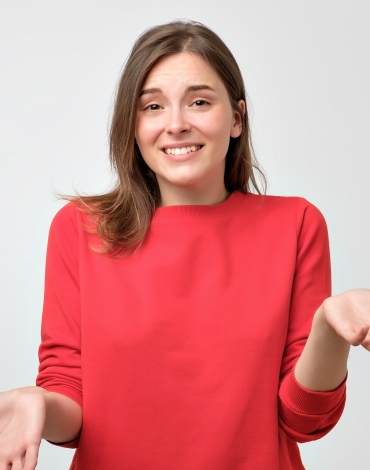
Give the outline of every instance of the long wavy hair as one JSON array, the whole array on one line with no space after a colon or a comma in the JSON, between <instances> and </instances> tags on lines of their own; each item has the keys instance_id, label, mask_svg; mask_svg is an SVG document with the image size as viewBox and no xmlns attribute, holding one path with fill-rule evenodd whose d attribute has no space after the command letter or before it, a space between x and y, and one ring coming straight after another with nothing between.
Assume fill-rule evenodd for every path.
<instances>
[{"instance_id":1,"label":"long wavy hair","mask_svg":"<svg viewBox=\"0 0 370 470\"><path fill-rule=\"evenodd\" d=\"M110 158L112 166L117 175L117 181L113 189L106 194L90 196L77 196L66 198L80 202L79 206L88 213L95 226L95 230L102 243L98 251L109 255L125 254L140 247L144 240L155 210L160 205L160 191L155 174L144 161L135 140L136 113L140 92L151 69L162 59L171 55L186 52L197 54L210 64L222 80L227 90L232 108L242 114L243 126L240 137L231 138L226 158L224 182L228 193L237 190L243 193L251 192L264 193L266 188L266 179L255 158L251 141L248 112L243 113L238 104L239 99L246 101L246 94L242 75L234 57L222 40L212 30L200 23L191 21L175 21L147 29L136 41L124 67L118 86L110 130ZM258 172L263 186L261 190L255 177Z\"/></svg>"}]
</instances>

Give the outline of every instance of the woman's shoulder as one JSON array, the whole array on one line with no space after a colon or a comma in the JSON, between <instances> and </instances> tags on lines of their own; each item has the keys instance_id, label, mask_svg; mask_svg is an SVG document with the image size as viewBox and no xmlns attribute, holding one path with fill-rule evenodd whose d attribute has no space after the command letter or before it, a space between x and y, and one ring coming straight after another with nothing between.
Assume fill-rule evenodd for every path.
<instances>
[{"instance_id":1,"label":"woman's shoulder","mask_svg":"<svg viewBox=\"0 0 370 470\"><path fill-rule=\"evenodd\" d=\"M51 225L64 225L67 223L75 222L77 216L80 211L78 205L75 201L68 201L65 205L60 208L55 214L52 219Z\"/></svg>"},{"instance_id":2,"label":"woman's shoulder","mask_svg":"<svg viewBox=\"0 0 370 470\"><path fill-rule=\"evenodd\" d=\"M304 224L326 225L324 216L317 206L303 197L299 196L264 195L261 195L249 193L249 194L244 195L251 210L257 212L261 216L278 220L282 223L290 221L294 221L298 229Z\"/></svg>"},{"instance_id":3,"label":"woman's shoulder","mask_svg":"<svg viewBox=\"0 0 370 470\"><path fill-rule=\"evenodd\" d=\"M52 219L50 227L50 232L78 232L80 227L89 227L92 223L87 210L82 204L77 201L69 201L57 211Z\"/></svg>"},{"instance_id":4,"label":"woman's shoulder","mask_svg":"<svg viewBox=\"0 0 370 470\"><path fill-rule=\"evenodd\" d=\"M299 196L266 195L262 194L263 195L249 193L244 195L250 202L253 206L258 207L267 211L269 210L274 211L278 210L283 211L296 212L294 213L304 212L308 210L315 212L321 213L319 209L314 204L303 197Z\"/></svg>"}]
</instances>

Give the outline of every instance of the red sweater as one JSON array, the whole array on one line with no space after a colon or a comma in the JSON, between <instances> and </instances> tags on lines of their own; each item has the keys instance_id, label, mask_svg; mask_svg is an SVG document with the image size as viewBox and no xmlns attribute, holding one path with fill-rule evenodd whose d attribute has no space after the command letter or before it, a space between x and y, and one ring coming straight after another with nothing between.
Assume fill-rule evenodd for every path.
<instances>
[{"instance_id":1,"label":"red sweater","mask_svg":"<svg viewBox=\"0 0 370 470\"><path fill-rule=\"evenodd\" d=\"M39 350L40 365L37 385L68 396L83 407L83 424L80 438L62 446L77 447L71 470L104 470L108 469L147 470L303 470L297 443L321 438L336 424L344 407L345 383L333 392L312 392L301 387L294 378L293 369L309 334L313 315L323 300L330 295L330 264L326 224L320 212L303 198L244 195L236 190L225 202L215 205L170 206L157 209L144 244L137 254L123 259L113 259L96 253L89 247L100 244L97 236L86 231L83 226L91 226L88 218L71 203L60 210L51 226L47 256L45 297L42 324L42 343Z\"/></svg>"}]
</instances>

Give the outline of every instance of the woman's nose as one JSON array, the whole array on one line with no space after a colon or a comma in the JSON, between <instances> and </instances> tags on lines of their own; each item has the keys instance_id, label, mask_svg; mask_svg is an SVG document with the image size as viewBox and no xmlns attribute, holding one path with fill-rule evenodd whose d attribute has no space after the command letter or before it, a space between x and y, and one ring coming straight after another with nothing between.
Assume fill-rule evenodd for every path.
<instances>
[{"instance_id":1,"label":"woman's nose","mask_svg":"<svg viewBox=\"0 0 370 470\"><path fill-rule=\"evenodd\" d=\"M186 114L180 109L171 109L168 114L168 119L166 125L166 132L174 135L189 131L192 128L186 117Z\"/></svg>"}]
</instances>

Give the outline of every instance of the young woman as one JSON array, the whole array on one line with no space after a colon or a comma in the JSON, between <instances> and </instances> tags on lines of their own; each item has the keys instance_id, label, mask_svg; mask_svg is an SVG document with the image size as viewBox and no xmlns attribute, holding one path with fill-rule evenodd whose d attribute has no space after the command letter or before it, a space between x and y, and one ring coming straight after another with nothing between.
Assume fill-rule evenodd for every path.
<instances>
[{"instance_id":1,"label":"young woman","mask_svg":"<svg viewBox=\"0 0 370 470\"><path fill-rule=\"evenodd\" d=\"M356 289L331 298L329 249L325 222L319 211L303 198L262 196L254 173L259 170L252 154L244 84L236 60L218 36L200 23L176 22L149 29L137 41L128 60L119 85L110 135L110 154L118 176L116 188L106 195L73 199L54 217L49 236L38 385L0 393L0 470L34 470L41 438L76 450L71 470L133 469L175 470L292 470L303 469L297 444L323 437L338 422L344 406L349 345L361 345L370 350L370 290Z\"/></svg>"}]
</instances>

